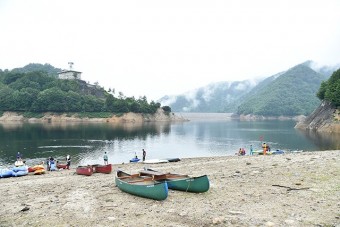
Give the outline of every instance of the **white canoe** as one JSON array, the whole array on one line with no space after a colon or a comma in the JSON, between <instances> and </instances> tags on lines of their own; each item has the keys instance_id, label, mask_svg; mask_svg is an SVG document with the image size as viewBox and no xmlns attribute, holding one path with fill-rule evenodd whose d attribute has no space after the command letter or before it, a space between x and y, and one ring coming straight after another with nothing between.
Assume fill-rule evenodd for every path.
<instances>
[{"instance_id":1,"label":"white canoe","mask_svg":"<svg viewBox=\"0 0 340 227\"><path fill-rule=\"evenodd\" d=\"M151 159L143 161L143 163L150 164L162 163L166 163L170 161L163 159Z\"/></svg>"}]
</instances>

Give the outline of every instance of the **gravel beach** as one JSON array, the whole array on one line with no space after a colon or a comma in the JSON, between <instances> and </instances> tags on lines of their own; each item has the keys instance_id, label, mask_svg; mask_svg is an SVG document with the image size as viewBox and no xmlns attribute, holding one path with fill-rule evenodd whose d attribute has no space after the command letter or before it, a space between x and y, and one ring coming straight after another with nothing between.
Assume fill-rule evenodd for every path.
<instances>
[{"instance_id":1,"label":"gravel beach","mask_svg":"<svg viewBox=\"0 0 340 227\"><path fill-rule=\"evenodd\" d=\"M114 183L115 172L108 174L96 173L89 177L75 174L75 166L71 166L71 170L48 172L42 175L32 175L0 179L0 199L1 203L0 216L0 226L181 226L340 226L340 150L333 151L309 152L261 156L232 156L193 158L182 159L178 162L155 164L129 163L112 165L114 169L121 169L129 173L136 173L144 167L149 167L160 171L181 173L196 176L207 174L210 181L210 188L208 192L199 194L170 190L167 200L157 201L134 196L121 191Z\"/></svg>"}]
</instances>

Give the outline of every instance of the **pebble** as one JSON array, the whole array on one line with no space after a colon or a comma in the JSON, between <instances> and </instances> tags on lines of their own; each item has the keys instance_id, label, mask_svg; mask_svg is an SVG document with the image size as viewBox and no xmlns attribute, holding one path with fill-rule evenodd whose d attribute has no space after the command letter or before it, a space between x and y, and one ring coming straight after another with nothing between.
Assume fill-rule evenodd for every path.
<instances>
[{"instance_id":1,"label":"pebble","mask_svg":"<svg viewBox=\"0 0 340 227\"><path fill-rule=\"evenodd\" d=\"M294 220L288 219L284 221L286 222L284 223L291 225L294 223Z\"/></svg>"},{"instance_id":2,"label":"pebble","mask_svg":"<svg viewBox=\"0 0 340 227\"><path fill-rule=\"evenodd\" d=\"M268 223L267 221L265 225L268 226L275 226L275 223L268 221Z\"/></svg>"}]
</instances>

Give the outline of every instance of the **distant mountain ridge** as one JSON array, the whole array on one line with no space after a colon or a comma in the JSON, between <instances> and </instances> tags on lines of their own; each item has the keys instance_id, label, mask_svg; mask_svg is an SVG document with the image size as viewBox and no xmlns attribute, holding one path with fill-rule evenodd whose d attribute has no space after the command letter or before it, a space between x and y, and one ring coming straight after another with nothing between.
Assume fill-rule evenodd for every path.
<instances>
[{"instance_id":1,"label":"distant mountain ridge","mask_svg":"<svg viewBox=\"0 0 340 227\"><path fill-rule=\"evenodd\" d=\"M327 79L337 67L322 66L318 67L313 61L306 61L287 70L261 80L251 80L222 82L211 84L179 95L162 97L159 101L162 105L167 105L171 107L173 112L231 112L245 115L250 114L268 116L285 116L308 115L320 104L320 100L316 97L316 93L322 81Z\"/></svg>"},{"instance_id":2,"label":"distant mountain ridge","mask_svg":"<svg viewBox=\"0 0 340 227\"><path fill-rule=\"evenodd\" d=\"M250 95L239 105L237 113L246 115L248 114L268 116L285 116L308 115L320 104L320 100L315 96L318 90L322 81L328 78L326 76L318 73L303 64L300 64L288 70L275 79L266 86L264 87L259 87L263 84L260 84L255 88L258 92L254 95Z\"/></svg>"}]
</instances>

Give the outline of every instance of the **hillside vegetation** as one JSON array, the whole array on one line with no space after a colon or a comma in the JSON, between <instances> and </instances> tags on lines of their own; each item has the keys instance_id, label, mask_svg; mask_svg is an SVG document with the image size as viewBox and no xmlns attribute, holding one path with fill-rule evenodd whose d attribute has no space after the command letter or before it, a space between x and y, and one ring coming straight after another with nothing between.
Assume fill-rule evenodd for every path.
<instances>
[{"instance_id":1,"label":"hillside vegetation","mask_svg":"<svg viewBox=\"0 0 340 227\"><path fill-rule=\"evenodd\" d=\"M106 91L98 85L91 85L81 80L62 80L57 78L57 74L60 70L48 64L30 64L22 68L17 69L0 71L0 111L15 111L35 113L50 112L71 112L94 113L100 113L95 117L106 116L102 113L125 113L129 112L140 113L147 113L154 114L162 105L153 101L149 103L145 96L137 99L133 97L126 97L121 93L116 97L112 94ZM171 112L170 107L164 106L163 109L167 112Z\"/></svg>"},{"instance_id":2,"label":"hillside vegetation","mask_svg":"<svg viewBox=\"0 0 340 227\"><path fill-rule=\"evenodd\" d=\"M322 82L317 94L317 95L319 99L328 101L336 107L340 107L340 69L338 69L338 70L334 72L330 78L326 81L324 81Z\"/></svg>"},{"instance_id":3,"label":"hillside vegetation","mask_svg":"<svg viewBox=\"0 0 340 227\"><path fill-rule=\"evenodd\" d=\"M300 64L292 68L280 75L270 83L266 84L266 86L261 86L261 84L254 88L255 92L251 95L239 105L237 113L246 115L248 114L268 116L278 116L283 115L287 116L308 115L320 104L320 100L316 96L316 95L321 83L327 77L316 72L304 64Z\"/></svg>"}]
</instances>

